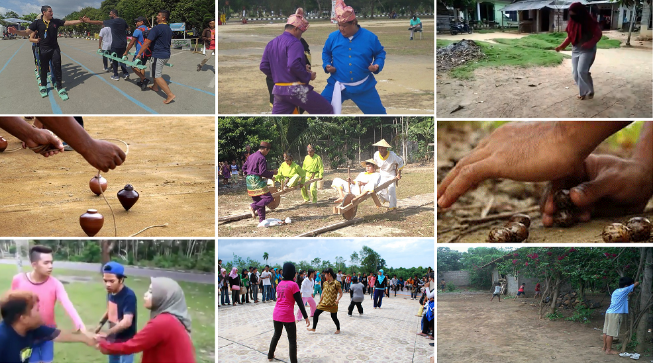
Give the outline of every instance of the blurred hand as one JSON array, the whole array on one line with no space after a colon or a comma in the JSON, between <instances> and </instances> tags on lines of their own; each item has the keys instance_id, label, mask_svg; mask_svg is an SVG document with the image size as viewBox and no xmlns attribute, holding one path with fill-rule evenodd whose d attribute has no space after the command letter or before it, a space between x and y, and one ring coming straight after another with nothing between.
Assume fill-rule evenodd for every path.
<instances>
[{"instance_id":1,"label":"blurred hand","mask_svg":"<svg viewBox=\"0 0 653 363\"><path fill-rule=\"evenodd\" d=\"M14 27L8 27L7 30L10 34L17 34L17 29Z\"/></svg>"},{"instance_id":2,"label":"blurred hand","mask_svg":"<svg viewBox=\"0 0 653 363\"><path fill-rule=\"evenodd\" d=\"M368 67L368 69L369 71L374 72L378 71L379 67L379 65L375 65L373 64Z\"/></svg>"},{"instance_id":3,"label":"blurred hand","mask_svg":"<svg viewBox=\"0 0 653 363\"><path fill-rule=\"evenodd\" d=\"M308 318L305 319L306 325L308 327L310 327L310 322Z\"/></svg>"},{"instance_id":4,"label":"blurred hand","mask_svg":"<svg viewBox=\"0 0 653 363\"><path fill-rule=\"evenodd\" d=\"M310 72L311 74L311 78L309 79L314 80L316 79L316 72Z\"/></svg>"},{"instance_id":5,"label":"blurred hand","mask_svg":"<svg viewBox=\"0 0 653 363\"><path fill-rule=\"evenodd\" d=\"M104 172L114 169L123 163L126 158L125 153L117 146L107 141L99 140L92 140L91 146L80 151L78 150L91 166Z\"/></svg>"},{"instance_id":6,"label":"blurred hand","mask_svg":"<svg viewBox=\"0 0 653 363\"><path fill-rule=\"evenodd\" d=\"M569 139L569 135L558 128L558 123L552 122L513 122L501 126L480 142L478 146L458 162L441 183L437 191L437 205L443 208L449 207L461 196L485 180L495 178L503 178L512 180L533 182L555 180L569 175L582 164L584 156L578 149L577 142Z\"/></svg>"},{"instance_id":7,"label":"blurred hand","mask_svg":"<svg viewBox=\"0 0 653 363\"><path fill-rule=\"evenodd\" d=\"M543 226L551 226L553 222L553 216L557 210L553 200L553 194L560 189L570 189L570 196L573 202L581 211L579 217L580 221L589 221L591 217L624 215L642 212L653 193L653 173L652 166L636 160L621 158L609 155L597 155L591 154L584 161L566 177L552 181L543 195L541 205Z\"/></svg>"},{"instance_id":8,"label":"blurred hand","mask_svg":"<svg viewBox=\"0 0 653 363\"><path fill-rule=\"evenodd\" d=\"M559 51L564 50L559 46L555 48L556 53L557 52L561 52Z\"/></svg>"},{"instance_id":9,"label":"blurred hand","mask_svg":"<svg viewBox=\"0 0 653 363\"><path fill-rule=\"evenodd\" d=\"M336 72L336 68L332 66L328 65L326 67L326 71L330 73L334 73Z\"/></svg>"},{"instance_id":10,"label":"blurred hand","mask_svg":"<svg viewBox=\"0 0 653 363\"><path fill-rule=\"evenodd\" d=\"M62 141L55 135L49 130L33 128L33 132L30 136L29 140L22 143L22 148L33 148L45 145L49 145L50 149L41 153L45 157L52 156L64 151ZM34 152L38 152L38 150L34 150Z\"/></svg>"}]
</instances>

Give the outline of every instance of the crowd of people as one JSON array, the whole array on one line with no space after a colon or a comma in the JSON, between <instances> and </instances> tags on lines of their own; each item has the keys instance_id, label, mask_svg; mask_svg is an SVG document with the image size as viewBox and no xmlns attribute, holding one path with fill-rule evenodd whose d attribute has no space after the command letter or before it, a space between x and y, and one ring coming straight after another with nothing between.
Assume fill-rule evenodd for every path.
<instances>
[{"instance_id":1,"label":"crowd of people","mask_svg":"<svg viewBox=\"0 0 653 363\"><path fill-rule=\"evenodd\" d=\"M90 329L82 320L67 293L64 284L53 276L53 251L49 247L35 245L28 251L32 268L31 272L15 274L10 289L0 300L0 313L2 317L0 324L0 362L13 363L38 362L51 362L55 360L54 342L82 343L95 348L101 353L109 356L109 362L134 363L134 353L142 352L142 363L166 362L181 363L195 363L194 347L191 338L191 320L183 290L175 280L163 277L153 277L148 290L144 292L143 306L150 311L150 321L139 331L137 322L138 310L136 293L126 285L125 267L115 261L103 265L103 282L108 294L97 304L106 304L106 311L100 318L97 327ZM58 329L55 317L55 305L58 300L75 325L73 330Z\"/></svg>"},{"instance_id":2,"label":"crowd of people","mask_svg":"<svg viewBox=\"0 0 653 363\"><path fill-rule=\"evenodd\" d=\"M434 304L435 284L433 271L422 277L415 276L405 281L394 274L391 280L381 268L375 273L367 274L363 272L345 273L341 270L335 272L331 267L319 272L312 269L296 271L294 264L287 262L280 268L272 268L267 264L261 272L254 266L240 270L236 267L232 267L230 273L222 265L222 260L218 260L219 269L218 286L220 293L220 307L259 303L259 290L261 290L261 303L274 303L273 321L274 331L268 355L270 361L274 360L274 352L284 328L288 336L291 362L297 362L297 340L296 323L305 320L308 331L315 332L322 312L328 312L336 328L335 334L340 334L341 325L338 316L338 305L344 294L349 293L350 303L347 309L349 317L353 317L354 307L360 315L364 314L363 304L366 294L370 295L375 310L382 308L383 298L392 296L391 291L396 296L397 290L411 289L411 300L417 300L416 295L421 293L419 314L422 318L422 328L418 335L433 339L434 335ZM319 302L315 301L317 295L321 296ZM294 312L294 305L298 305L298 310ZM313 317L312 326L309 317ZM306 309L307 304L310 310Z\"/></svg>"}]
</instances>

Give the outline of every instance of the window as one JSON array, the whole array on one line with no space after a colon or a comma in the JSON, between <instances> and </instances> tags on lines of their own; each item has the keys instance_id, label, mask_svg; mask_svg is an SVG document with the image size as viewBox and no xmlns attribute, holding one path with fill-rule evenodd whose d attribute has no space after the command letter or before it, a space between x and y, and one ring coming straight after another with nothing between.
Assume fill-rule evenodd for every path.
<instances>
[{"instance_id":1,"label":"window","mask_svg":"<svg viewBox=\"0 0 653 363\"><path fill-rule=\"evenodd\" d=\"M517 11L506 11L505 14L506 20L515 21L517 21Z\"/></svg>"}]
</instances>

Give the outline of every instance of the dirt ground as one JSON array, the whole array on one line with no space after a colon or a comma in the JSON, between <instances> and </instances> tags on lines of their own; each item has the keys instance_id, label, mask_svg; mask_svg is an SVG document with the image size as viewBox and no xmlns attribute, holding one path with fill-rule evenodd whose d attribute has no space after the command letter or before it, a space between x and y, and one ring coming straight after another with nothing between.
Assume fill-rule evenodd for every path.
<instances>
[{"instance_id":1,"label":"dirt ground","mask_svg":"<svg viewBox=\"0 0 653 363\"><path fill-rule=\"evenodd\" d=\"M495 68L483 67L475 70L473 80L461 80L452 78L446 73L437 75L437 116L448 118L477 117L504 118L538 117L555 118L571 117L578 118L651 118L653 111L650 101L653 96L652 47L651 41L635 41L633 36L631 48L599 49L594 63L591 69L597 94L593 100L580 101L576 99L578 91L571 75L571 59L565 59L561 65L553 67L542 67L520 68L509 67ZM489 40L497 38L517 38L521 35L497 32L489 34L439 35L439 39L461 40L462 38L477 40ZM611 39L620 39L625 43L626 34L614 31L604 33ZM452 114L459 105L465 107ZM571 51L562 53L571 55Z\"/></svg>"},{"instance_id":2,"label":"dirt ground","mask_svg":"<svg viewBox=\"0 0 653 363\"><path fill-rule=\"evenodd\" d=\"M376 77L378 83L376 87L388 114L431 114L434 109L434 23L433 19L423 19L424 31L422 38L409 41L408 22L404 20L361 20L361 26L375 33L379 38L387 53L385 67ZM218 114L269 114L271 110L265 76L259 69L262 54L266 44L283 31L283 24L250 23L246 25L228 25L218 27ZM322 70L322 49L329 33L337 29L332 23L314 21L303 36L310 46L313 70L317 72L317 78L311 83L319 94L326 86L327 75ZM362 114L357 106L350 100L343 104L343 114Z\"/></svg>"},{"instance_id":3,"label":"dirt ground","mask_svg":"<svg viewBox=\"0 0 653 363\"><path fill-rule=\"evenodd\" d=\"M371 199L359 205L355 218L364 218L363 222L319 235L325 237L379 236L386 237L398 236L429 237L434 235L434 215L433 166L409 165L402 170L402 177L397 188L398 209L390 212L377 208ZM292 224L267 228L257 228L258 219L249 218L237 221L218 224L218 237L291 237L325 226L345 221L344 217L332 213L333 202L336 198L336 193L330 186L334 177L347 178L347 170L338 170L324 172L324 188L318 191L318 204L305 203L299 190L282 195L280 205L273 212L267 210L266 218L291 219ZM252 201L241 178L241 183L236 186L220 187L218 193L218 217L249 212L248 206ZM352 179L360 170L352 171Z\"/></svg>"},{"instance_id":4,"label":"dirt ground","mask_svg":"<svg viewBox=\"0 0 653 363\"><path fill-rule=\"evenodd\" d=\"M125 140L130 146L129 153L123 165L103 175L109 181L105 195L115 214L118 236L129 236L148 226L168 223L167 228L151 228L139 235L143 237L168 237L215 236L214 140L215 124L213 117L160 117L84 117L85 129L94 138L113 138ZM95 237L114 237L114 228L111 213L103 198L92 193L89 188L89 181L97 172L78 153L71 151L45 158L27 149L11 153L0 153L0 235L21 237L34 236L69 237L87 237L79 225L79 217L88 209L97 209L105 218L103 228ZM121 206L115 194L127 184L132 184L141 195L138 201L127 213ZM8 151L21 145L17 139L0 130L1 134L9 141Z\"/></svg>"},{"instance_id":5,"label":"dirt ground","mask_svg":"<svg viewBox=\"0 0 653 363\"><path fill-rule=\"evenodd\" d=\"M437 243L450 242L455 236L461 235L455 242L462 243L482 243L487 241L488 234L491 228L501 226L506 220L485 223L478 229L462 233L452 228L460 225L459 220L463 218L479 218L483 209L488 205L489 201L493 201L488 216L495 214L521 211L537 206L547 183L526 183L507 180L488 180L463 196L451 207L446 211L437 211ZM567 228L554 227L546 228L542 225L540 211L531 211L527 213L531 218L531 225L529 229L529 237L522 243L545 242L568 243L591 242L603 243L601 232L606 225L616 222L624 223L633 216L644 216L650 219L653 218L653 198L644 213L616 218L599 218ZM458 126L454 128L438 128L437 139L437 186L442 181L452 166L452 162L459 160L470 152L473 148L490 131L482 129L473 129L470 125ZM597 153L610 153L624 156L630 152L625 150L615 150L604 143L597 148Z\"/></svg>"},{"instance_id":6,"label":"dirt ground","mask_svg":"<svg viewBox=\"0 0 653 363\"><path fill-rule=\"evenodd\" d=\"M500 303L495 299L490 303L491 294L487 292L464 292L460 293L438 293L436 304L437 312L437 361L450 362L542 362L575 363L579 362L596 363L624 361L620 356L608 356L601 352L602 342L603 313L607 307L596 309L589 324L561 320L553 321L546 319L538 320L538 309L532 298L518 299L502 299ZM651 358L641 357L648 362ZM565 314L569 314L561 309L557 309Z\"/></svg>"}]
</instances>

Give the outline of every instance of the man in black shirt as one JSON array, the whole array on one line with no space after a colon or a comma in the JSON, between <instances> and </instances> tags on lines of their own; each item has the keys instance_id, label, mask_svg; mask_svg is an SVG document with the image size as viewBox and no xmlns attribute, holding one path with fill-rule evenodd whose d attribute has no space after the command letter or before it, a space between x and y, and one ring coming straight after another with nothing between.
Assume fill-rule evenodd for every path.
<instances>
[{"instance_id":1,"label":"man in black shirt","mask_svg":"<svg viewBox=\"0 0 653 363\"><path fill-rule=\"evenodd\" d=\"M88 19L88 17L84 17L83 22L96 25L102 25L111 28L112 44L111 43L110 53L115 53L118 58L123 57L127 47L127 36L126 32L128 28L128 25L126 21L118 16L118 12L114 9L109 12L110 20L98 21ZM114 75L109 78L117 81L121 78L118 75L118 66L119 62L113 59L112 64ZM129 73L125 63L120 63L120 67L123 73L123 76L125 80L129 79Z\"/></svg>"},{"instance_id":2,"label":"man in black shirt","mask_svg":"<svg viewBox=\"0 0 653 363\"><path fill-rule=\"evenodd\" d=\"M42 97L47 97L47 71L51 60L54 69L51 70L53 85L63 100L68 99L66 91L63 87L62 82L61 60L60 49L57 40L58 27L65 26L76 25L83 22L80 20L68 20L54 19L52 8L46 5L41 7L42 18L36 20L30 24L28 34L34 32L38 32L39 42L39 58L41 66L40 75L41 86L39 88Z\"/></svg>"}]
</instances>

